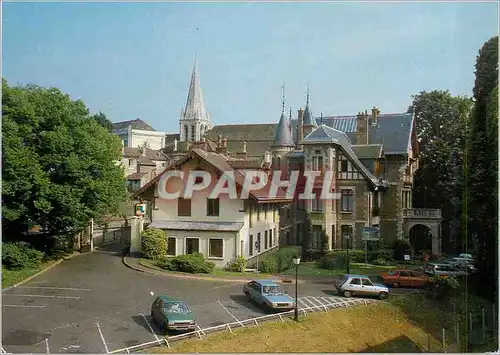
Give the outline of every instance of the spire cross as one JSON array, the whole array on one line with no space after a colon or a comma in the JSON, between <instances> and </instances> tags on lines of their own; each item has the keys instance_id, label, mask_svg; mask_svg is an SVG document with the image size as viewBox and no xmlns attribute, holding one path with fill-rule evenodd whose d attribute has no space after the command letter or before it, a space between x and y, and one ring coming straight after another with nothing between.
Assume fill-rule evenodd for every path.
<instances>
[{"instance_id":1,"label":"spire cross","mask_svg":"<svg viewBox=\"0 0 500 355\"><path fill-rule=\"evenodd\" d=\"M283 80L282 91L282 114L284 114L285 110L285 84Z\"/></svg>"}]
</instances>

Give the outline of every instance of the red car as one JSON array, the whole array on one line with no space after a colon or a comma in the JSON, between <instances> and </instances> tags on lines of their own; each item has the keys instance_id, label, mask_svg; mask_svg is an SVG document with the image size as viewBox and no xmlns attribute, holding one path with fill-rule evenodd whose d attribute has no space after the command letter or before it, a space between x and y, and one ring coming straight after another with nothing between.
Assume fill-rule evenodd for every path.
<instances>
[{"instance_id":1,"label":"red car","mask_svg":"<svg viewBox=\"0 0 500 355\"><path fill-rule=\"evenodd\" d=\"M394 287L401 287L399 286L408 287L420 287L424 286L430 282L429 276L422 272L414 270L401 269L391 270L386 273L379 274L385 284L391 285Z\"/></svg>"}]
</instances>

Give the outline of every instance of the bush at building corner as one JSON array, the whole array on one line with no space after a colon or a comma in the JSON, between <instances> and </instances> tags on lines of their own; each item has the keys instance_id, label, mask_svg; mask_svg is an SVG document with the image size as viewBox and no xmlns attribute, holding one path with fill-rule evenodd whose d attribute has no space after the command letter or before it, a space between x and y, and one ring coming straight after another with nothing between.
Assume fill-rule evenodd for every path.
<instances>
[{"instance_id":1,"label":"bush at building corner","mask_svg":"<svg viewBox=\"0 0 500 355\"><path fill-rule=\"evenodd\" d=\"M327 253L317 261L317 265L319 268L335 270L346 268L347 252L346 250L332 250ZM375 265L386 266L394 265L394 260L389 252L382 250L375 250L366 252L366 261L371 264ZM365 250L349 250L349 259L351 263L365 263Z\"/></svg>"},{"instance_id":2,"label":"bush at building corner","mask_svg":"<svg viewBox=\"0 0 500 355\"><path fill-rule=\"evenodd\" d=\"M394 252L393 256L394 260L399 261L403 261L404 259L404 255L412 255L412 249L411 245L408 240L404 239L399 239L394 242Z\"/></svg>"},{"instance_id":3,"label":"bush at building corner","mask_svg":"<svg viewBox=\"0 0 500 355\"><path fill-rule=\"evenodd\" d=\"M163 230L159 229L152 229L154 228L144 230L141 235L141 252L144 257L153 260L159 260L165 258L167 254L167 247L166 234Z\"/></svg>"},{"instance_id":4,"label":"bush at building corner","mask_svg":"<svg viewBox=\"0 0 500 355\"><path fill-rule=\"evenodd\" d=\"M200 273L209 274L213 272L215 265L213 262L205 260L204 255L200 253L195 253L193 254L180 255L178 256L169 258L165 257L157 261L156 265L161 268L166 270L173 271L189 273Z\"/></svg>"},{"instance_id":5,"label":"bush at building corner","mask_svg":"<svg viewBox=\"0 0 500 355\"><path fill-rule=\"evenodd\" d=\"M15 242L13 243L4 243L2 246L2 265L8 269L11 270L32 269L36 269L40 267L42 263L44 255L43 253L31 247L30 243L22 242Z\"/></svg>"},{"instance_id":6,"label":"bush at building corner","mask_svg":"<svg viewBox=\"0 0 500 355\"><path fill-rule=\"evenodd\" d=\"M231 261L230 261L226 267L226 270L232 272L244 272L246 268L246 260L243 256L239 256L237 257Z\"/></svg>"}]
</instances>

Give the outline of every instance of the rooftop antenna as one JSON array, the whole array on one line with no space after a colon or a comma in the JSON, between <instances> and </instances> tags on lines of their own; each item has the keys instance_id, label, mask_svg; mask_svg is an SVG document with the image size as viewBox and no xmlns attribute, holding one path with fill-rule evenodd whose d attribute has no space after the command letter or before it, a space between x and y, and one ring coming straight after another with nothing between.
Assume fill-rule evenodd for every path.
<instances>
[{"instance_id":1,"label":"rooftop antenna","mask_svg":"<svg viewBox=\"0 0 500 355\"><path fill-rule=\"evenodd\" d=\"M282 114L284 114L285 106L285 83L283 80L282 89Z\"/></svg>"},{"instance_id":2,"label":"rooftop antenna","mask_svg":"<svg viewBox=\"0 0 500 355\"><path fill-rule=\"evenodd\" d=\"M292 119L292 108L290 105L289 112L289 116L291 122Z\"/></svg>"},{"instance_id":3,"label":"rooftop antenna","mask_svg":"<svg viewBox=\"0 0 500 355\"><path fill-rule=\"evenodd\" d=\"M321 112L320 120L321 126L323 123L323 112Z\"/></svg>"},{"instance_id":4,"label":"rooftop antenna","mask_svg":"<svg viewBox=\"0 0 500 355\"><path fill-rule=\"evenodd\" d=\"M307 82L306 97L306 105L309 105L309 99L310 95L309 92L309 83Z\"/></svg>"}]
</instances>

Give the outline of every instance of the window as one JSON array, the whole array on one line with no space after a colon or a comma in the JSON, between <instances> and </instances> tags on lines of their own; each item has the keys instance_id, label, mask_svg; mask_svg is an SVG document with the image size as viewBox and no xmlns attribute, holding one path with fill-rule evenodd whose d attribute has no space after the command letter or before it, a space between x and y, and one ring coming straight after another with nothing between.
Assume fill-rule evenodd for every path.
<instances>
[{"instance_id":1,"label":"window","mask_svg":"<svg viewBox=\"0 0 500 355\"><path fill-rule=\"evenodd\" d=\"M219 216L219 199L207 199L207 216Z\"/></svg>"},{"instance_id":2,"label":"window","mask_svg":"<svg viewBox=\"0 0 500 355\"><path fill-rule=\"evenodd\" d=\"M199 238L186 238L186 254L200 253L199 252Z\"/></svg>"},{"instance_id":3,"label":"window","mask_svg":"<svg viewBox=\"0 0 500 355\"><path fill-rule=\"evenodd\" d=\"M342 225L341 228L341 235L342 241L341 239L342 248L345 249L348 247L348 237L352 238L353 236L353 229L352 225ZM349 246L352 246L352 242L353 241L349 242Z\"/></svg>"},{"instance_id":4,"label":"window","mask_svg":"<svg viewBox=\"0 0 500 355\"><path fill-rule=\"evenodd\" d=\"M261 205L257 205L257 209L256 207L257 211L256 210L257 217L257 221L261 220L260 219L261 207Z\"/></svg>"},{"instance_id":5,"label":"window","mask_svg":"<svg viewBox=\"0 0 500 355\"><path fill-rule=\"evenodd\" d=\"M273 242L273 231L271 228L269 231L269 247L272 247L274 245Z\"/></svg>"},{"instance_id":6,"label":"window","mask_svg":"<svg viewBox=\"0 0 500 355\"><path fill-rule=\"evenodd\" d=\"M195 127L193 124L191 127L191 140L194 141L195 141Z\"/></svg>"},{"instance_id":7,"label":"window","mask_svg":"<svg viewBox=\"0 0 500 355\"><path fill-rule=\"evenodd\" d=\"M314 156L312 159L312 170L315 171L322 171L323 169L323 157L321 156Z\"/></svg>"},{"instance_id":8,"label":"window","mask_svg":"<svg viewBox=\"0 0 500 355\"><path fill-rule=\"evenodd\" d=\"M167 255L174 256L176 255L176 238L174 237L168 237L167 240Z\"/></svg>"},{"instance_id":9,"label":"window","mask_svg":"<svg viewBox=\"0 0 500 355\"><path fill-rule=\"evenodd\" d=\"M191 216L191 199L178 198L178 216Z\"/></svg>"},{"instance_id":10,"label":"window","mask_svg":"<svg viewBox=\"0 0 500 355\"><path fill-rule=\"evenodd\" d=\"M261 233L257 233L257 235L256 248L257 252L260 252L261 248Z\"/></svg>"},{"instance_id":11,"label":"window","mask_svg":"<svg viewBox=\"0 0 500 355\"><path fill-rule=\"evenodd\" d=\"M348 170L348 161L346 160L341 160L341 164L340 169L341 172L347 172Z\"/></svg>"},{"instance_id":12,"label":"window","mask_svg":"<svg viewBox=\"0 0 500 355\"><path fill-rule=\"evenodd\" d=\"M331 249L335 249L336 247L336 240L335 229L335 225L332 225L331 232L331 241L332 239Z\"/></svg>"},{"instance_id":13,"label":"window","mask_svg":"<svg viewBox=\"0 0 500 355\"><path fill-rule=\"evenodd\" d=\"M249 256L252 256L254 253L254 240L253 235L249 235Z\"/></svg>"},{"instance_id":14,"label":"window","mask_svg":"<svg viewBox=\"0 0 500 355\"><path fill-rule=\"evenodd\" d=\"M323 202L321 199L321 191L315 191L315 197L312 201L312 211L317 212L322 212L323 208Z\"/></svg>"},{"instance_id":15,"label":"window","mask_svg":"<svg viewBox=\"0 0 500 355\"><path fill-rule=\"evenodd\" d=\"M264 233L264 250L267 249L268 249L268 233L267 229Z\"/></svg>"},{"instance_id":16,"label":"window","mask_svg":"<svg viewBox=\"0 0 500 355\"><path fill-rule=\"evenodd\" d=\"M210 258L223 258L223 239L209 239L209 252L208 254Z\"/></svg>"},{"instance_id":17,"label":"window","mask_svg":"<svg viewBox=\"0 0 500 355\"><path fill-rule=\"evenodd\" d=\"M353 190L350 189L346 190L342 189L344 190L341 190L341 211L349 212L353 212L353 203L354 201Z\"/></svg>"},{"instance_id":18,"label":"window","mask_svg":"<svg viewBox=\"0 0 500 355\"><path fill-rule=\"evenodd\" d=\"M124 139L123 142L124 147L128 147L128 139Z\"/></svg>"},{"instance_id":19,"label":"window","mask_svg":"<svg viewBox=\"0 0 500 355\"><path fill-rule=\"evenodd\" d=\"M322 248L322 239L323 231L321 226L319 225L313 225L312 228L312 233L311 248L314 250L321 250Z\"/></svg>"},{"instance_id":20,"label":"window","mask_svg":"<svg viewBox=\"0 0 500 355\"><path fill-rule=\"evenodd\" d=\"M373 284L369 279L365 278L366 279L362 279L362 284L365 286L373 286Z\"/></svg>"},{"instance_id":21,"label":"window","mask_svg":"<svg viewBox=\"0 0 500 355\"><path fill-rule=\"evenodd\" d=\"M240 256L243 256L244 254L244 242L242 239L240 242Z\"/></svg>"},{"instance_id":22,"label":"window","mask_svg":"<svg viewBox=\"0 0 500 355\"><path fill-rule=\"evenodd\" d=\"M128 159L128 165L131 166L132 166L133 162L133 159Z\"/></svg>"},{"instance_id":23,"label":"window","mask_svg":"<svg viewBox=\"0 0 500 355\"><path fill-rule=\"evenodd\" d=\"M399 275L401 277L406 277L410 276L408 272L404 271L401 271Z\"/></svg>"},{"instance_id":24,"label":"window","mask_svg":"<svg viewBox=\"0 0 500 355\"><path fill-rule=\"evenodd\" d=\"M355 278L349 283L352 285L361 285L361 280L359 278Z\"/></svg>"},{"instance_id":25,"label":"window","mask_svg":"<svg viewBox=\"0 0 500 355\"><path fill-rule=\"evenodd\" d=\"M184 125L184 137L185 139L183 140L188 141L189 136L188 135L188 126L186 125Z\"/></svg>"}]
</instances>

